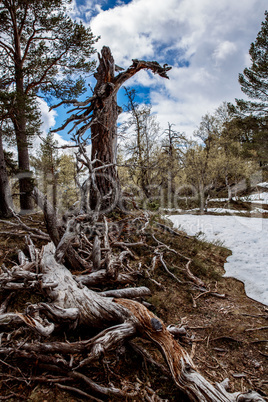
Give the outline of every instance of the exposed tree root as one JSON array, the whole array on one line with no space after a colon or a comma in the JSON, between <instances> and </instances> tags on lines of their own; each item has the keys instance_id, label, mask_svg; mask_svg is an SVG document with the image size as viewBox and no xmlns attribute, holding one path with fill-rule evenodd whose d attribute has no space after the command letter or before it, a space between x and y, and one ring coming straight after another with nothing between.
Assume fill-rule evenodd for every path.
<instances>
[{"instance_id":1,"label":"exposed tree root","mask_svg":"<svg viewBox=\"0 0 268 402\"><path fill-rule=\"evenodd\" d=\"M139 384L125 384L121 389L111 384L104 386L97 383L86 375L84 370L107 355L112 350L116 350L128 341L135 337L147 339L157 346L165 358L170 374L178 388L187 394L190 400L197 401L225 402L230 401L264 401L259 395L253 392L245 394L239 393L229 394L226 389L226 383L212 385L197 371L189 355L175 339L173 334L175 330L172 326L166 327L163 321L158 318L142 304L129 298L139 298L150 294L149 289L144 287L138 288L129 288L100 292L93 291L84 285L79 276L73 276L69 270L61 263L57 262L55 256L56 248L51 242L43 248L40 258L36 257L40 254L33 250L33 244L28 240L28 247L30 251L30 262L23 259L24 265L16 266L7 272L3 272L0 277L1 283L7 288L8 283L15 285L23 285L29 288L37 281L41 290L49 301L33 305L29 305L24 313L5 313L8 299L2 304L0 325L6 327L12 323L19 326L24 324L43 336L47 337L57 328L63 328L66 323L69 327L94 327L101 331L89 339L73 342L59 342L53 341L39 342L15 341L2 345L0 352L1 356L9 356L16 360L24 359L32 361L38 359L40 365L60 373L63 378L69 378L74 381L68 385L62 384L58 380L59 387L72 391L85 396L89 395L87 389L81 389L79 384L84 384L89 391L99 395L125 399L142 395L145 400L161 400L149 386L140 388ZM104 232L105 248L110 254L109 260L111 265L116 264L117 259L112 257L108 243L107 223ZM138 350L149 360L148 353ZM106 262L106 274L111 267ZM98 274L100 270L86 276ZM37 265L40 273L36 274Z\"/></svg>"}]
</instances>

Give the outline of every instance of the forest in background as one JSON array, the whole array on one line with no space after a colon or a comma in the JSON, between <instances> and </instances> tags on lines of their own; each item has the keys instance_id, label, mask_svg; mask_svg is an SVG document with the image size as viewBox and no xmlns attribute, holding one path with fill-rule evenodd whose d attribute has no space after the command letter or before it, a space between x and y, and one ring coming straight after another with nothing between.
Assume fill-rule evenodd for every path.
<instances>
[{"instance_id":1,"label":"forest in background","mask_svg":"<svg viewBox=\"0 0 268 402\"><path fill-rule=\"evenodd\" d=\"M141 208L156 211L160 209L183 210L198 208L201 213L205 213L210 198L219 198L224 197L231 201L233 197L246 195L255 190L257 182L268 181L268 174L266 145L267 127L265 118L250 117L242 118L234 117L230 110L230 105L223 103L212 115L208 114L203 117L199 127L193 134L192 139L187 139L184 134L177 131L171 123L164 132L160 130L156 115L151 114L151 105L139 105L135 100L135 90L127 90L129 102L125 107L127 119L118 127L119 137L117 166L123 192L132 196ZM30 159L30 165L34 173L36 184L60 213L69 208L79 200L79 185L83 180L83 170L76 161L74 148L62 149L50 132L42 141L40 147ZM6 162L9 168L9 176L13 186L13 194L17 194L19 190L16 184L17 164L10 154L6 154Z\"/></svg>"}]
</instances>

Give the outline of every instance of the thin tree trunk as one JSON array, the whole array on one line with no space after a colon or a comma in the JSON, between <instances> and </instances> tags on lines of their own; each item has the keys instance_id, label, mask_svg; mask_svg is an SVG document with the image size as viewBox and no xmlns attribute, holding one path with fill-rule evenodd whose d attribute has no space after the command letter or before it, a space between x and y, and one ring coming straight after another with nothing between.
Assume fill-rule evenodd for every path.
<instances>
[{"instance_id":1,"label":"thin tree trunk","mask_svg":"<svg viewBox=\"0 0 268 402\"><path fill-rule=\"evenodd\" d=\"M229 203L232 199L232 189L229 183L228 176L227 172L225 176L225 181L228 191L228 201Z\"/></svg>"},{"instance_id":2,"label":"thin tree trunk","mask_svg":"<svg viewBox=\"0 0 268 402\"><path fill-rule=\"evenodd\" d=\"M0 128L0 216L7 218L11 216L12 216L12 214L9 207L13 208L13 204L9 183L4 156L3 146L2 141L2 132Z\"/></svg>"},{"instance_id":3,"label":"thin tree trunk","mask_svg":"<svg viewBox=\"0 0 268 402\"><path fill-rule=\"evenodd\" d=\"M199 186L199 191L200 207L200 214L202 215L204 214L205 202L204 185L201 183Z\"/></svg>"},{"instance_id":4,"label":"thin tree trunk","mask_svg":"<svg viewBox=\"0 0 268 402\"><path fill-rule=\"evenodd\" d=\"M55 165L53 160L52 149L51 151L51 165L52 183L52 202L54 210L56 211L57 205L57 173L55 167Z\"/></svg>"}]
</instances>

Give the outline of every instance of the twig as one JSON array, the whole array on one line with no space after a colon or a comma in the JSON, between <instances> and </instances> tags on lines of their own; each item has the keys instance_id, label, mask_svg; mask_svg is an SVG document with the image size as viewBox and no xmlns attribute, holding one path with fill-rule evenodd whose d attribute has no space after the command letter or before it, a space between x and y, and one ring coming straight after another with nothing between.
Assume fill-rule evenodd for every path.
<instances>
[{"instance_id":1,"label":"twig","mask_svg":"<svg viewBox=\"0 0 268 402\"><path fill-rule=\"evenodd\" d=\"M215 288L212 292L212 290L210 290L210 288L206 291L204 291L198 295L194 298L196 300L203 296L211 295L217 297L221 298L225 298L227 296L224 294L219 294L217 291L217 283L216 281Z\"/></svg>"},{"instance_id":2,"label":"twig","mask_svg":"<svg viewBox=\"0 0 268 402\"><path fill-rule=\"evenodd\" d=\"M183 282L174 275L168 268L163 258L163 256L160 252L159 254L159 258L163 266L168 274L179 283L182 284Z\"/></svg>"},{"instance_id":3,"label":"twig","mask_svg":"<svg viewBox=\"0 0 268 402\"><path fill-rule=\"evenodd\" d=\"M88 398L89 400L98 401L96 402L101 402L103 401L99 399L94 397L83 391L77 388L70 386L65 385L58 383L57 382L56 386L62 389L73 392L77 393L82 396Z\"/></svg>"},{"instance_id":4,"label":"twig","mask_svg":"<svg viewBox=\"0 0 268 402\"><path fill-rule=\"evenodd\" d=\"M13 209L10 209L12 213L12 214L18 221L21 227L28 232L32 233L33 232L44 237L45 237L46 240L50 240L49 236L44 232L41 230L36 228L32 228L25 224L18 215Z\"/></svg>"},{"instance_id":5,"label":"twig","mask_svg":"<svg viewBox=\"0 0 268 402\"><path fill-rule=\"evenodd\" d=\"M211 341L215 341L223 339L230 341L233 341L239 343L244 343L244 341L242 340L238 340L229 336L222 336L215 338L211 339Z\"/></svg>"},{"instance_id":6,"label":"twig","mask_svg":"<svg viewBox=\"0 0 268 402\"><path fill-rule=\"evenodd\" d=\"M70 377L82 380L83 381L92 389L96 392L106 395L126 398L137 395L135 394L137 393L130 393L128 394L124 392L120 389L113 387L115 386L106 387L99 385L83 374L76 371L72 371L74 372L69 373Z\"/></svg>"},{"instance_id":7,"label":"twig","mask_svg":"<svg viewBox=\"0 0 268 402\"><path fill-rule=\"evenodd\" d=\"M196 347L196 343L193 339L192 347L190 355L191 359L193 359L195 355Z\"/></svg>"},{"instance_id":8,"label":"twig","mask_svg":"<svg viewBox=\"0 0 268 402\"><path fill-rule=\"evenodd\" d=\"M267 330L268 328L268 326L264 326L264 327L253 328L245 329L245 332L254 331L263 330Z\"/></svg>"},{"instance_id":9,"label":"twig","mask_svg":"<svg viewBox=\"0 0 268 402\"><path fill-rule=\"evenodd\" d=\"M188 257L171 248L167 245L161 241L157 239L153 234L152 237L157 243L163 247L164 247L169 251L175 253L175 254L180 256L188 261L190 261L192 260Z\"/></svg>"},{"instance_id":10,"label":"twig","mask_svg":"<svg viewBox=\"0 0 268 402\"><path fill-rule=\"evenodd\" d=\"M197 306L196 301L192 294L191 295L193 306L195 309Z\"/></svg>"},{"instance_id":11,"label":"twig","mask_svg":"<svg viewBox=\"0 0 268 402\"><path fill-rule=\"evenodd\" d=\"M7 232L1 231L0 234L5 235L18 237L16 236L25 236L25 232L26 230L23 232ZM46 240L46 241L50 240L49 236L45 235L47 236L40 235L30 232L31 237L32 237L42 240Z\"/></svg>"},{"instance_id":12,"label":"twig","mask_svg":"<svg viewBox=\"0 0 268 402\"><path fill-rule=\"evenodd\" d=\"M12 391L12 393L6 396L0 396L0 400L6 400L16 397L21 399L25 399L25 400L28 398L20 394L14 393Z\"/></svg>"},{"instance_id":13,"label":"twig","mask_svg":"<svg viewBox=\"0 0 268 402\"><path fill-rule=\"evenodd\" d=\"M199 278L197 277L191 272L189 267L191 262L193 261L189 259L188 263L186 265L185 271L187 275L188 278L192 281L199 286L205 286L204 282Z\"/></svg>"}]
</instances>

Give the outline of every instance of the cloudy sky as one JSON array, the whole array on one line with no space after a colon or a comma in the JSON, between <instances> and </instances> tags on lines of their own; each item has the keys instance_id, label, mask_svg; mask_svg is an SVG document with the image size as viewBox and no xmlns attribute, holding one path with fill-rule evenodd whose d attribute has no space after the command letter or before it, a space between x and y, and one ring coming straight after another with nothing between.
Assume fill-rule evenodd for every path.
<instances>
[{"instance_id":1,"label":"cloudy sky","mask_svg":"<svg viewBox=\"0 0 268 402\"><path fill-rule=\"evenodd\" d=\"M139 73L127 83L131 86L136 86L145 102L151 101L153 112L157 114L161 126L164 130L169 122L175 124L175 130L191 135L198 126L202 116L208 112L212 113L224 101L234 102L234 99L243 97L238 81L238 75L250 62L248 51L251 43L255 40L264 19L264 12L267 8L267 0L243 0L239 2L231 0L100 0L74 0L70 12L73 18L81 19L92 28L93 34L102 36L97 45L99 51L103 45L110 46L117 64L126 69L134 58L157 61L161 64L167 63L173 67L167 80L143 71ZM47 126L61 120L55 113L49 116L46 110L44 114ZM124 103L122 92L119 96L119 103Z\"/></svg>"}]
</instances>

